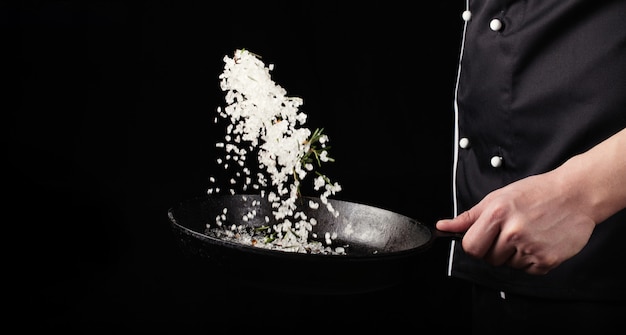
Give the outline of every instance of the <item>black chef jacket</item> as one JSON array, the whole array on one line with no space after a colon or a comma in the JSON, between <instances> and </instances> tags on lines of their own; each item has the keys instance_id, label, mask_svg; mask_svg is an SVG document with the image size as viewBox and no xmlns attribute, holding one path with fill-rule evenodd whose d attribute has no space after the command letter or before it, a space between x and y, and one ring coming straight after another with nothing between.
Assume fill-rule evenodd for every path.
<instances>
[{"instance_id":1,"label":"black chef jacket","mask_svg":"<svg viewBox=\"0 0 626 335\"><path fill-rule=\"evenodd\" d=\"M493 0L469 0L463 16L465 22L455 99L456 141L453 179L456 214L469 209L491 191L522 178L554 169L572 156L581 153L626 127L626 1L560 0L497 1ZM532 275L506 267L494 267L465 255L459 242L453 242L448 274L505 291L535 296L580 299L626 299L626 210L622 210L596 227L589 242L582 251L546 275Z\"/></svg>"}]
</instances>

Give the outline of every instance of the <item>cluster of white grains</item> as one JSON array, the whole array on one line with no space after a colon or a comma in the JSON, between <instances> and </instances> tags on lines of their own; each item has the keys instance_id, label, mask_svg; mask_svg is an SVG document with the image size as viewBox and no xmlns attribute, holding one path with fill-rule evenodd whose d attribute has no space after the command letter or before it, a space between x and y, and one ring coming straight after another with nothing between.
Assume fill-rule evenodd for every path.
<instances>
[{"instance_id":1,"label":"cluster of white grains","mask_svg":"<svg viewBox=\"0 0 626 335\"><path fill-rule=\"evenodd\" d=\"M225 93L226 107L217 109L218 117L228 120L224 142L218 142L216 147L223 148L225 154L216 161L226 169L233 163L239 168L229 181L228 193L237 194L236 186L247 193L251 189L260 193L261 197L271 203L272 213L276 222L261 235L257 232L253 233L245 223L256 218L256 211L252 210L243 216L240 224L226 222L227 207L216 217L215 224L206 225L209 231L214 236L266 248L297 252L344 254L344 246L330 247L335 236L328 234L324 237L325 245L320 242L310 240L316 219L305 215L302 211L297 211L296 201L298 200L300 183L315 169L312 163L302 163L302 159L311 149L310 139L312 132L305 126L307 115L298 109L304 101L300 98L287 96L287 91L273 81L270 73L274 65L266 66L257 55L243 49L236 50L233 57L224 56L224 70L220 77L220 87ZM320 192L319 199L335 217L339 214L327 198L341 190L341 186L320 174L313 181L313 189ZM329 137L322 135L317 138L321 149L318 157L321 162L329 161L325 148ZM259 172L253 174L247 163L250 159L257 165ZM210 187L207 193L212 194L223 192L219 187ZM308 205L313 209L317 209L319 204L311 200ZM210 181L216 183L215 178L211 176ZM265 222L270 222L269 218L264 217Z\"/></svg>"}]
</instances>

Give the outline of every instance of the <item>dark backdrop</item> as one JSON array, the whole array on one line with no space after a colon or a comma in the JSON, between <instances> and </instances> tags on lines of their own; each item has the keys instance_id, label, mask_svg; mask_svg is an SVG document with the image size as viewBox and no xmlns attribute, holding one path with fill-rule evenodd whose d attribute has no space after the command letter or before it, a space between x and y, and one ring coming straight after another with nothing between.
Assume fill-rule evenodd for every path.
<instances>
[{"instance_id":1,"label":"dark backdrop","mask_svg":"<svg viewBox=\"0 0 626 335\"><path fill-rule=\"evenodd\" d=\"M437 243L415 264L419 275L408 284L367 294L322 296L280 293L249 288L199 260L182 255L170 231L167 210L178 202L205 194L215 167L215 143L221 135L212 122L216 107L224 104L219 84L223 56L239 48L249 49L275 65L272 78L291 95L303 97L309 128L324 127L330 138L335 162L324 167L327 175L344 186L336 198L379 206L433 224L438 218L451 216L450 168L452 161L453 92L461 30L461 1L420 2L417 9L400 1L373 1L349 5L322 1L170 1L28 1L1 5L3 30L17 37L18 92L10 97L18 100L17 108L9 108L7 193L10 215L5 220L14 303L23 327L86 333L212 333L217 330L241 332L264 329L284 333L320 332L331 333L413 330L423 334L427 329L467 331L468 291L464 283L445 277L448 243Z\"/></svg>"}]
</instances>

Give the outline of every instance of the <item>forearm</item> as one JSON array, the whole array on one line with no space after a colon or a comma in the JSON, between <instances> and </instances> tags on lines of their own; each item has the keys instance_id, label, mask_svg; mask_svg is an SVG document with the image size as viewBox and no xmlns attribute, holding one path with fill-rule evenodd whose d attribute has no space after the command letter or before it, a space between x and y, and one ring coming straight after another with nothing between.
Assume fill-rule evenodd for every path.
<instances>
[{"instance_id":1,"label":"forearm","mask_svg":"<svg viewBox=\"0 0 626 335\"><path fill-rule=\"evenodd\" d=\"M624 129L587 151L568 160L560 167L551 172L561 186L565 196L576 203L577 207L597 223L601 222L618 211L626 207L626 129Z\"/></svg>"}]
</instances>

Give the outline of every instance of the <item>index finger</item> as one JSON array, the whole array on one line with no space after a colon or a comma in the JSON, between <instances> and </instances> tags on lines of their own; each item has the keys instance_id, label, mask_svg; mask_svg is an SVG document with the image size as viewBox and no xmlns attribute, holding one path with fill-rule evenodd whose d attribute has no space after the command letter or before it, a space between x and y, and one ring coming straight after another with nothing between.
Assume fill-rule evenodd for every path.
<instances>
[{"instance_id":1,"label":"index finger","mask_svg":"<svg viewBox=\"0 0 626 335\"><path fill-rule=\"evenodd\" d=\"M497 212L483 211L480 206L476 206L469 211L473 211L472 215L476 218L472 225L467 230L462 241L462 246L465 252L471 256L478 258L484 258L485 256L496 242L501 230L502 215Z\"/></svg>"}]
</instances>

